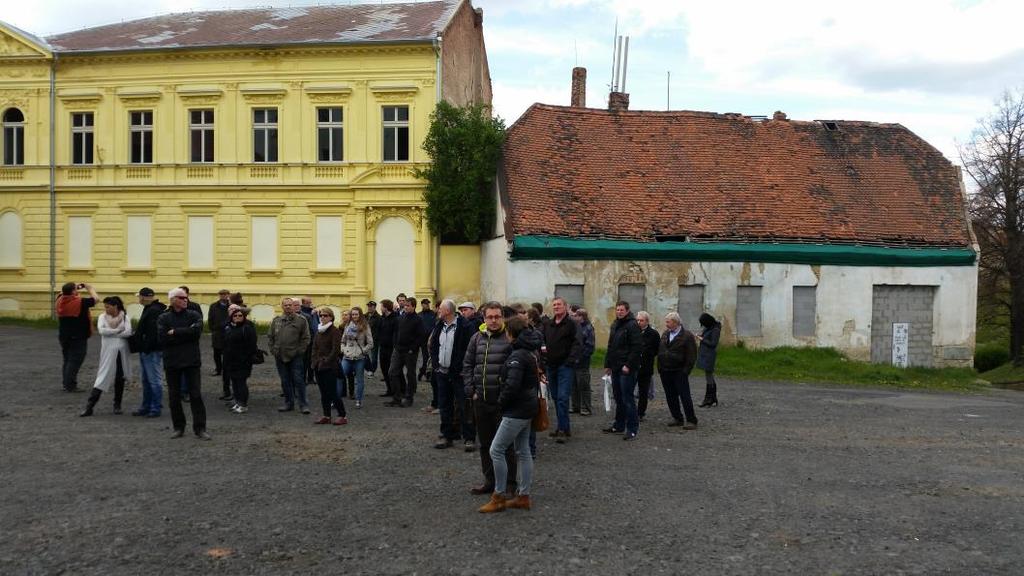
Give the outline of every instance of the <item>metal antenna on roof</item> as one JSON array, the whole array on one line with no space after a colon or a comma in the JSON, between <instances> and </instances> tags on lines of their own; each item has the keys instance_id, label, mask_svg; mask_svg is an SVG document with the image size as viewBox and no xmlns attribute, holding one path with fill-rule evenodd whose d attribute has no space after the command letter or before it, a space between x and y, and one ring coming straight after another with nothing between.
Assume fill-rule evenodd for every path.
<instances>
[{"instance_id":1,"label":"metal antenna on roof","mask_svg":"<svg viewBox=\"0 0 1024 576\"><path fill-rule=\"evenodd\" d=\"M626 80L628 59L629 45L630 36L625 36L625 50L623 56L622 66L621 85L620 91L625 93L626 89Z\"/></svg>"},{"instance_id":2,"label":"metal antenna on roof","mask_svg":"<svg viewBox=\"0 0 1024 576\"><path fill-rule=\"evenodd\" d=\"M671 70L667 71L666 92L666 110L670 110L670 92L671 74Z\"/></svg>"},{"instance_id":3,"label":"metal antenna on roof","mask_svg":"<svg viewBox=\"0 0 1024 576\"><path fill-rule=\"evenodd\" d=\"M612 92L615 88L615 74L616 64L618 59L618 55L616 47L616 43L618 36L617 32L618 26L618 19L616 18L613 36L613 53L611 73L611 81L609 87Z\"/></svg>"}]
</instances>

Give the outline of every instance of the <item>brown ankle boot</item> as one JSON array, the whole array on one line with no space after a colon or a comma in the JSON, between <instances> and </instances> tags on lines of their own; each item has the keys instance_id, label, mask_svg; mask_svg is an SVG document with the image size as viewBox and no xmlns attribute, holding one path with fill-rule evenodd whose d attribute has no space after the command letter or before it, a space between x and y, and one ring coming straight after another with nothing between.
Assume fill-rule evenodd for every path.
<instances>
[{"instance_id":1,"label":"brown ankle boot","mask_svg":"<svg viewBox=\"0 0 1024 576\"><path fill-rule=\"evenodd\" d=\"M508 508L528 510L532 509L531 508L531 503L529 495L517 495L516 497L506 502L505 507Z\"/></svg>"},{"instance_id":2,"label":"brown ankle boot","mask_svg":"<svg viewBox=\"0 0 1024 576\"><path fill-rule=\"evenodd\" d=\"M507 500L503 494L493 493L489 502L477 510L481 513L486 513L501 512L506 508Z\"/></svg>"}]
</instances>

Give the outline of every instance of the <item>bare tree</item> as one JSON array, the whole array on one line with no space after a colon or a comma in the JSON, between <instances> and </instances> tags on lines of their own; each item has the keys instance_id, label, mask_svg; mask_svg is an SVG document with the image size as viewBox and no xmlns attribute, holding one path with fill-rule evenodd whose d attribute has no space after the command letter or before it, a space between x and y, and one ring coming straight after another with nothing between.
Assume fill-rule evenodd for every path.
<instances>
[{"instance_id":1,"label":"bare tree","mask_svg":"<svg viewBox=\"0 0 1024 576\"><path fill-rule=\"evenodd\" d=\"M1020 90L1005 92L996 102L995 110L989 115L980 119L970 141L960 147L960 158L966 170L978 187L971 201L971 210L980 245L984 247L979 265L982 277L996 287L1006 286L1006 292L997 289L996 300L1006 307L1010 320L1010 356L1015 366L1024 365L1024 262L1024 94Z\"/></svg>"}]
</instances>

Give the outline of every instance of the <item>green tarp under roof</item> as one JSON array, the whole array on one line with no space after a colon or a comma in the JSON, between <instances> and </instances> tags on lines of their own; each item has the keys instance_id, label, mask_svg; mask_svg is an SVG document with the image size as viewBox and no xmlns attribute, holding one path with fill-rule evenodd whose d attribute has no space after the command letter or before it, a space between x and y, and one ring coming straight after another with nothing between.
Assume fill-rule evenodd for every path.
<instances>
[{"instance_id":1,"label":"green tarp under roof","mask_svg":"<svg viewBox=\"0 0 1024 576\"><path fill-rule=\"evenodd\" d=\"M654 242L649 243L624 240L590 239L529 235L515 236L512 246L511 258L515 260L612 260L754 262L819 265L932 267L943 266L973 266L977 257L971 248L907 248L827 244Z\"/></svg>"}]
</instances>

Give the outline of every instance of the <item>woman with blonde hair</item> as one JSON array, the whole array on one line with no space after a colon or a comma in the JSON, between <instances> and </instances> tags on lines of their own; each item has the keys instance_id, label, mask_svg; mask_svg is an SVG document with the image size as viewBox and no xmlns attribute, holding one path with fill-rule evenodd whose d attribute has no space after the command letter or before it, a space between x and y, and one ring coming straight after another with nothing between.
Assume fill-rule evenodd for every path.
<instances>
[{"instance_id":1,"label":"woman with blonde hair","mask_svg":"<svg viewBox=\"0 0 1024 576\"><path fill-rule=\"evenodd\" d=\"M319 322L312 346L311 359L320 393L322 412L322 416L313 422L317 424L326 424L331 423L331 412L332 406L338 410L339 417L332 422L336 425L342 425L347 424L346 412L343 400L337 393L339 353L341 345L341 332L334 324L334 313L329 307L323 307L317 311Z\"/></svg>"},{"instance_id":2,"label":"woman with blonde hair","mask_svg":"<svg viewBox=\"0 0 1024 576\"><path fill-rule=\"evenodd\" d=\"M342 371L348 381L350 398L355 398L356 408L361 408L364 394L364 368L367 360L370 356L374 343L370 327L360 307L351 308L349 324L342 331ZM355 386L352 390L353 380Z\"/></svg>"},{"instance_id":3,"label":"woman with blonde hair","mask_svg":"<svg viewBox=\"0 0 1024 576\"><path fill-rule=\"evenodd\" d=\"M109 390L111 383L114 383L114 401L113 414L120 414L125 381L131 378L131 369L128 361L129 351L128 339L132 336L132 326L121 298L117 296L109 296L103 300L105 311L97 320L97 329L101 336L101 351L96 379L85 408L79 415L83 417L92 416L94 407L103 393Z\"/></svg>"}]
</instances>

